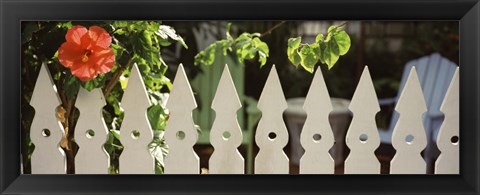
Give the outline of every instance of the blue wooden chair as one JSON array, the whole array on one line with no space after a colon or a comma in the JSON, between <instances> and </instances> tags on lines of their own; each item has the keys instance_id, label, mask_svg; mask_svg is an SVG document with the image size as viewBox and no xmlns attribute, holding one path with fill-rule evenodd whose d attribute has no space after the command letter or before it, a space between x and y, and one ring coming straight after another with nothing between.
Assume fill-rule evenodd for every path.
<instances>
[{"instance_id":1,"label":"blue wooden chair","mask_svg":"<svg viewBox=\"0 0 480 195\"><path fill-rule=\"evenodd\" d=\"M425 114L423 119L424 127L426 132L428 144L425 150L425 158L427 165L427 169L430 173L432 169L432 164L435 152L435 145L437 134L443 120L443 113L439 110L454 73L457 65L444 57L437 53L433 53L433 54L409 61L405 66L399 89L398 96L401 93L408 77L408 73L413 66L415 66L422 88L428 110ZM380 137L383 144L391 144L391 139L394 127L399 117L398 113L394 111L388 130L379 130ZM381 106L395 104L397 100L397 97L388 99L380 99L379 102Z\"/></svg>"}]
</instances>

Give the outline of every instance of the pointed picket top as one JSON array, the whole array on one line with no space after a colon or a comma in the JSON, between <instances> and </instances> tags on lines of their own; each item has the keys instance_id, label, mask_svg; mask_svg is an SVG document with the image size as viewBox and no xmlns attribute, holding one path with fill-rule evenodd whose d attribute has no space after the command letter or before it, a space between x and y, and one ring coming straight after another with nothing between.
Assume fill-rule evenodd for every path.
<instances>
[{"instance_id":1,"label":"pointed picket top","mask_svg":"<svg viewBox=\"0 0 480 195\"><path fill-rule=\"evenodd\" d=\"M231 110L237 110L241 108L242 106L232 78L229 69L227 65L226 64L220 79L219 82L216 93L211 106L217 113L220 111L226 110L230 111ZM234 99L229 99L232 98Z\"/></svg>"},{"instance_id":2,"label":"pointed picket top","mask_svg":"<svg viewBox=\"0 0 480 195\"><path fill-rule=\"evenodd\" d=\"M170 94L166 106L170 111L170 112L185 111L183 110L178 110L181 109L187 109L190 111L196 108L197 106L191 87L182 64L180 64L176 73ZM185 106L171 106L174 105L178 105L179 102ZM177 89L177 90L173 90L173 89Z\"/></svg>"},{"instance_id":3,"label":"pointed picket top","mask_svg":"<svg viewBox=\"0 0 480 195\"><path fill-rule=\"evenodd\" d=\"M380 139L375 120L376 113L381 110L380 109L378 101L368 68L366 65L365 67L350 104L349 108L353 113L353 118L346 135L346 144L351 151L345 161L345 174L380 174L380 163L374 153L380 144Z\"/></svg>"},{"instance_id":4,"label":"pointed picket top","mask_svg":"<svg viewBox=\"0 0 480 195\"><path fill-rule=\"evenodd\" d=\"M307 114L307 118L301 132L300 141L305 151L304 155L300 158L300 174L333 174L335 165L333 159L329 153L330 148L334 145L334 136L329 121L329 114L333 109L329 94L320 68L318 68L316 72L306 98L303 108Z\"/></svg>"},{"instance_id":5,"label":"pointed picket top","mask_svg":"<svg viewBox=\"0 0 480 195\"><path fill-rule=\"evenodd\" d=\"M108 129L103 119L102 109L106 104L103 94L100 88L96 88L89 92L83 88L80 88L76 102L76 107L79 109L80 113L75 131L75 141L80 147L75 157L75 174L109 174L109 166L110 162L108 153L104 149L104 144L107 140Z\"/></svg>"},{"instance_id":6,"label":"pointed picket top","mask_svg":"<svg viewBox=\"0 0 480 195\"><path fill-rule=\"evenodd\" d=\"M421 83L419 81L417 73L415 66L412 66L409 75L402 92L399 97L398 101L395 108L399 113L419 113L421 114L427 111L427 107L423 96L423 92L421 87Z\"/></svg>"},{"instance_id":7,"label":"pointed picket top","mask_svg":"<svg viewBox=\"0 0 480 195\"><path fill-rule=\"evenodd\" d=\"M124 110L125 114L120 130L120 141L123 145L124 149L119 158L119 174L155 174L155 163L154 158L150 152L148 146L151 142L153 138L153 132L146 113L151 104L141 75L138 68L137 64L134 64L132 68L124 94L121 102L121 106Z\"/></svg>"},{"instance_id":8,"label":"pointed picket top","mask_svg":"<svg viewBox=\"0 0 480 195\"><path fill-rule=\"evenodd\" d=\"M258 107L262 113L261 119L260 119L255 136L255 140L259 148L259 152L255 158L255 174L289 174L289 162L288 158L284 152L283 149L288 142L288 133L282 114L287 107L287 104L282 89L275 67L273 66L265 85L258 104Z\"/></svg>"},{"instance_id":9,"label":"pointed picket top","mask_svg":"<svg viewBox=\"0 0 480 195\"><path fill-rule=\"evenodd\" d=\"M35 108L36 112L43 112L56 113L56 106L60 105L61 101L57 94L57 90L51 77L48 68L46 64L42 64L32 96L30 104ZM55 105L55 108L50 106Z\"/></svg>"},{"instance_id":10,"label":"pointed picket top","mask_svg":"<svg viewBox=\"0 0 480 195\"><path fill-rule=\"evenodd\" d=\"M32 174L66 174L66 160L65 155L59 144L64 134L64 130L57 116L56 108L61 104L60 100L56 93L56 89L52 80L46 64L42 64L30 104L35 110L35 114L31 124L30 137L35 147L31 157L31 170Z\"/></svg>"},{"instance_id":11,"label":"pointed picket top","mask_svg":"<svg viewBox=\"0 0 480 195\"><path fill-rule=\"evenodd\" d=\"M220 79L214 99L212 103L212 107L215 111L215 120L213 123L210 133L210 141L215 150L209 160L209 173L214 174L244 174L244 160L237 148L241 145L243 137L242 132L237 120L237 111L242 107L239 99L227 65L226 64L224 70Z\"/></svg>"},{"instance_id":12,"label":"pointed picket top","mask_svg":"<svg viewBox=\"0 0 480 195\"><path fill-rule=\"evenodd\" d=\"M329 115L329 112L333 111L333 107L330 98L330 96L327 89L321 69L317 69L313 79L307 95L303 106L303 109L308 113L312 112ZM313 107L308 105L315 105L319 107ZM321 107L321 110L317 109Z\"/></svg>"},{"instance_id":13,"label":"pointed picket top","mask_svg":"<svg viewBox=\"0 0 480 195\"><path fill-rule=\"evenodd\" d=\"M165 174L200 174L200 163L199 158L193 149L194 146L198 139L198 135L192 116L192 112L197 106L189 83L182 64L180 64L178 68L166 106L170 113L164 136L166 143L169 148L169 152L164 161L165 165Z\"/></svg>"},{"instance_id":14,"label":"pointed picket top","mask_svg":"<svg viewBox=\"0 0 480 195\"><path fill-rule=\"evenodd\" d=\"M371 77L368 66L365 66L355 92L349 105L349 110L350 110L355 113L355 112L359 112L365 111L365 108L369 108L368 109L371 113L375 114L380 111L380 108L373 83ZM364 106L366 105L370 105L368 107Z\"/></svg>"},{"instance_id":15,"label":"pointed picket top","mask_svg":"<svg viewBox=\"0 0 480 195\"><path fill-rule=\"evenodd\" d=\"M420 154L422 150L424 150L427 144L427 139L423 124L423 115L427 110L421 86L416 71L415 67L412 67L405 85L396 105L395 109L399 114L399 118L394 128L392 136L392 144L396 151L395 155L391 161L390 172L392 174L426 174L426 163Z\"/></svg>"},{"instance_id":16,"label":"pointed picket top","mask_svg":"<svg viewBox=\"0 0 480 195\"><path fill-rule=\"evenodd\" d=\"M436 141L438 147L441 152L435 164L435 174L459 174L459 142L459 96L459 68L457 67L443 102L440 109L445 115L444 122L443 122L438 134L437 143Z\"/></svg>"},{"instance_id":17,"label":"pointed picket top","mask_svg":"<svg viewBox=\"0 0 480 195\"><path fill-rule=\"evenodd\" d=\"M101 116L101 111L102 109L106 104L104 96L102 92L99 88L94 89L90 92L82 87L81 86L74 106L78 108L80 112L92 112L93 110L93 113L98 112Z\"/></svg>"},{"instance_id":18,"label":"pointed picket top","mask_svg":"<svg viewBox=\"0 0 480 195\"><path fill-rule=\"evenodd\" d=\"M134 64L131 69L130 76L128 80L126 88L122 99L121 106L124 110L135 111L135 112L139 111L142 112L151 106L147 92L145 89L145 85L141 74L137 64Z\"/></svg>"},{"instance_id":19,"label":"pointed picket top","mask_svg":"<svg viewBox=\"0 0 480 195\"><path fill-rule=\"evenodd\" d=\"M273 65L270 72L265 85L258 102L258 108L261 110L266 108L271 109L273 109L278 112L283 112L288 106L286 101L285 98L278 98L280 97L284 97L284 95L276 69L275 65Z\"/></svg>"}]
</instances>

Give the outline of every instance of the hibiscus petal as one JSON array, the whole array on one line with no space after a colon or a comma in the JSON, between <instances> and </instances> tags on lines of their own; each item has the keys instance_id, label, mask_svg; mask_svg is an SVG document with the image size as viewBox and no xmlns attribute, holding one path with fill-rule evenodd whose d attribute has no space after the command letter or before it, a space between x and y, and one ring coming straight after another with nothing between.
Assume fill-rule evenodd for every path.
<instances>
[{"instance_id":1,"label":"hibiscus petal","mask_svg":"<svg viewBox=\"0 0 480 195\"><path fill-rule=\"evenodd\" d=\"M58 56L59 60L65 67L69 67L73 65L75 62L80 61L84 53L84 50L76 44L72 42L64 42L60 47L58 51Z\"/></svg>"},{"instance_id":2,"label":"hibiscus petal","mask_svg":"<svg viewBox=\"0 0 480 195\"><path fill-rule=\"evenodd\" d=\"M81 39L86 33L87 35L88 30L84 27L79 25L75 25L77 26L74 26L68 30L66 35L65 37L68 43L69 42L75 43L78 45L82 44L81 43Z\"/></svg>"},{"instance_id":3,"label":"hibiscus petal","mask_svg":"<svg viewBox=\"0 0 480 195\"><path fill-rule=\"evenodd\" d=\"M97 72L103 74L109 72L113 67L115 63L115 58L113 49L109 48L102 50L98 50L94 51L94 55L91 56L92 63L94 63L95 68Z\"/></svg>"},{"instance_id":4,"label":"hibiscus petal","mask_svg":"<svg viewBox=\"0 0 480 195\"><path fill-rule=\"evenodd\" d=\"M90 38L94 44L102 48L107 48L110 46L112 39L108 32L102 28L97 26L91 26L89 29L88 33Z\"/></svg>"},{"instance_id":5,"label":"hibiscus petal","mask_svg":"<svg viewBox=\"0 0 480 195\"><path fill-rule=\"evenodd\" d=\"M91 63L87 63L89 62L85 63L79 63L74 66L71 67L71 73L83 81L91 80L97 76L97 74Z\"/></svg>"}]
</instances>

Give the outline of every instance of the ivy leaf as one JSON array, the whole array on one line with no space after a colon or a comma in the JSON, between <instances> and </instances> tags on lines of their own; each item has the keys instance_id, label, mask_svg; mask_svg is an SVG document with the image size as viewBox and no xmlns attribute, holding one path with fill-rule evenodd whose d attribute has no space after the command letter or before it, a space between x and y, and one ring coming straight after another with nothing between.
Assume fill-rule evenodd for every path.
<instances>
[{"instance_id":1,"label":"ivy leaf","mask_svg":"<svg viewBox=\"0 0 480 195\"><path fill-rule=\"evenodd\" d=\"M304 45L300 51L301 62L300 63L304 69L311 73L312 73L315 65L318 61L316 54L311 46L307 44L308 45Z\"/></svg>"}]
</instances>

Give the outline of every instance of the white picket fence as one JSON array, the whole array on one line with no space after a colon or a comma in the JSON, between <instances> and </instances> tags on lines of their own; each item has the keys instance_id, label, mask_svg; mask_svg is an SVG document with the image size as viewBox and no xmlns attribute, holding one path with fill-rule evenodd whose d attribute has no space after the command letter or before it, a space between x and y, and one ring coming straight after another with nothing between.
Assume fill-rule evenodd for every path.
<instances>
[{"instance_id":1,"label":"white picket fence","mask_svg":"<svg viewBox=\"0 0 480 195\"><path fill-rule=\"evenodd\" d=\"M422 91L415 68L412 68L395 109L400 115L392 136L392 142L396 152L390 167L390 174L426 174L426 164L420 153L426 147L427 141L421 115L427 111ZM164 138L169 147L169 153L164 161L166 174L200 174L199 158L193 149L198 137L192 116L192 112L197 106L183 67L179 65L167 105L170 115ZM66 172L66 158L58 145L64 133L62 126L56 116L55 109L60 103L56 90L45 64L41 68L31 102L36 111L31 130L31 138L36 147L31 159L32 174L61 174ZM146 113L150 103L138 67L134 64L121 104L125 112L124 119L120 129L121 139L124 148L119 161L121 174L154 174L154 158L147 147L153 137ZM365 67L349 108L354 115L346 136L346 144L351 150L345 162L345 174L380 174L380 163L374 152L381 144L374 116L380 109L368 68ZM255 174L289 174L289 160L283 149L288 141L288 133L282 115L287 106L275 67L273 65L257 106L263 112L254 139L260 150L255 159ZM242 107L227 66L225 66L212 106L216 113L216 117L210 133L210 138L214 151L209 161L209 174L244 174L244 159L237 149L242 142L242 131L237 121L236 112ZM333 174L335 162L328 151L334 144L334 137L328 118L332 105L322 74L318 68L311 85L304 106L307 118L301 134L300 141L305 152L300 161L300 174ZM81 88L75 103L80 112L76 128L75 139L80 148L75 158L76 174L107 174L109 167L109 157L103 148L108 131L101 114L105 101L99 88L89 92ZM436 141L441 153L435 165L435 174L459 174L459 141L452 141L451 137L459 137L459 73L457 68L440 110L444 113L445 118ZM93 129L95 137L90 136Z\"/></svg>"}]
</instances>

